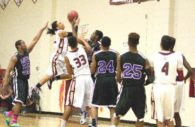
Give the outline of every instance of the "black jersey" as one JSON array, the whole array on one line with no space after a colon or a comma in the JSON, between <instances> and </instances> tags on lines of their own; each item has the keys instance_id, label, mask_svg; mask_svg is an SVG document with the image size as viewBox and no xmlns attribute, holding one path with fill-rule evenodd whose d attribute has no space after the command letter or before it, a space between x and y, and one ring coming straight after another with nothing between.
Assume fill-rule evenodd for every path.
<instances>
[{"instance_id":1,"label":"black jersey","mask_svg":"<svg viewBox=\"0 0 195 127\"><path fill-rule=\"evenodd\" d=\"M24 54L22 54L22 55L18 53L16 54L17 60L17 62L14 68L15 75L17 78L24 79L29 79L30 75L30 63L29 54L28 52L24 52Z\"/></svg>"},{"instance_id":2,"label":"black jersey","mask_svg":"<svg viewBox=\"0 0 195 127\"><path fill-rule=\"evenodd\" d=\"M92 57L94 53L100 50L100 44L98 42L94 43L93 42L89 40L88 43L90 46L92 50L92 52L91 53L87 53L87 58L88 56L89 65L92 61Z\"/></svg>"},{"instance_id":3,"label":"black jersey","mask_svg":"<svg viewBox=\"0 0 195 127\"><path fill-rule=\"evenodd\" d=\"M96 75L97 79L99 77L107 77L114 76L116 75L115 70L116 72L117 60L117 53L113 50L103 51L101 50L95 53L96 65L97 70L96 71Z\"/></svg>"},{"instance_id":4,"label":"black jersey","mask_svg":"<svg viewBox=\"0 0 195 127\"><path fill-rule=\"evenodd\" d=\"M146 62L144 57L138 53L127 52L123 54L120 59L120 65L122 73L122 81L123 85L128 85L126 86L135 85L143 85L145 80L145 62Z\"/></svg>"}]
</instances>

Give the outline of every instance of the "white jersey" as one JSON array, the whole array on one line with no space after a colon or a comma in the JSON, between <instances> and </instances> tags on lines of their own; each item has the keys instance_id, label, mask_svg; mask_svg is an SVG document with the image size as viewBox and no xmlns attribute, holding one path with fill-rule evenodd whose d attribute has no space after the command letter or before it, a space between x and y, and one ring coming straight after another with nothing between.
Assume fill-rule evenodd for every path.
<instances>
[{"instance_id":1,"label":"white jersey","mask_svg":"<svg viewBox=\"0 0 195 127\"><path fill-rule=\"evenodd\" d=\"M67 37L66 37L62 39L60 38L59 33L64 30L57 30L55 33L55 37L54 46L55 50L51 55L50 60L51 64L50 62L50 67L48 68L47 75L52 76L64 74L68 73L67 72L66 68L64 64L64 57L66 56L68 49L68 41Z\"/></svg>"},{"instance_id":2,"label":"white jersey","mask_svg":"<svg viewBox=\"0 0 195 127\"><path fill-rule=\"evenodd\" d=\"M155 79L154 83L159 84L175 84L176 82L177 71L178 69L182 69L183 65L183 61L181 55L180 55L177 53L165 51L162 51L154 55L150 62L152 67L154 68L155 78Z\"/></svg>"},{"instance_id":3,"label":"white jersey","mask_svg":"<svg viewBox=\"0 0 195 127\"><path fill-rule=\"evenodd\" d=\"M60 57L63 57L60 59L64 60L63 59L67 52L68 48L68 41L67 37L65 37L62 39L60 38L59 33L63 31L64 30L57 30L55 33L54 49L55 47L56 51L55 51L57 55L58 53Z\"/></svg>"},{"instance_id":4,"label":"white jersey","mask_svg":"<svg viewBox=\"0 0 195 127\"><path fill-rule=\"evenodd\" d=\"M176 88L175 93L176 102L174 104L174 111L176 112L180 112L183 107L184 109L184 101L185 95L184 97L185 93L184 95L185 91L184 86L184 82L183 81L181 82L182 81L177 81L177 83L175 87ZM180 56L180 58L183 64L183 54L181 52L177 51L174 53L176 53L179 58Z\"/></svg>"},{"instance_id":5,"label":"white jersey","mask_svg":"<svg viewBox=\"0 0 195 127\"><path fill-rule=\"evenodd\" d=\"M79 46L77 51L68 51L66 56L67 56L71 65L73 69L74 75L74 77L76 77L80 75L89 75L91 74L88 61L86 53L84 49L85 48L80 47Z\"/></svg>"},{"instance_id":6,"label":"white jersey","mask_svg":"<svg viewBox=\"0 0 195 127\"><path fill-rule=\"evenodd\" d=\"M183 67L183 55L180 51L176 51L174 52L179 59L182 64L182 69Z\"/></svg>"}]
</instances>

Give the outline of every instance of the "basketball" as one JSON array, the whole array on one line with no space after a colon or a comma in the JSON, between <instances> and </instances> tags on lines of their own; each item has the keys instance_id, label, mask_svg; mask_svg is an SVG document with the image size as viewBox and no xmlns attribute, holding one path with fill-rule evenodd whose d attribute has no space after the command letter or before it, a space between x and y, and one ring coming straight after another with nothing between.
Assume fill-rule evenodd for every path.
<instances>
[{"instance_id":1,"label":"basketball","mask_svg":"<svg viewBox=\"0 0 195 127\"><path fill-rule=\"evenodd\" d=\"M68 13L67 17L70 23L71 22L72 22L75 17L77 20L78 16L79 16L77 11L73 10Z\"/></svg>"}]
</instances>

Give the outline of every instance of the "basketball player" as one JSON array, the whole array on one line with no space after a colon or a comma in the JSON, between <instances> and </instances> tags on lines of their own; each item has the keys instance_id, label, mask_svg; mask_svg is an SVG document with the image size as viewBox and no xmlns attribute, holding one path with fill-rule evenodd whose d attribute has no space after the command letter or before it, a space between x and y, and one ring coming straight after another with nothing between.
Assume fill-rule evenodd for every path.
<instances>
[{"instance_id":1,"label":"basketball player","mask_svg":"<svg viewBox=\"0 0 195 127\"><path fill-rule=\"evenodd\" d=\"M89 63L90 65L92 61L92 55L96 52L100 50L100 45L99 41L102 39L103 35L102 31L99 30L95 30L90 37L90 40L89 38L88 42L92 49L92 52L87 54Z\"/></svg>"},{"instance_id":2,"label":"basketball player","mask_svg":"<svg viewBox=\"0 0 195 127\"><path fill-rule=\"evenodd\" d=\"M178 82L177 80L177 85L175 86L176 88L176 100L174 109L175 113L174 116L176 127L181 127L182 125L182 123L181 118L179 113L181 109L183 101L183 91L184 87L183 89L184 82ZM175 53L179 54L177 55L180 56L184 66L187 70L188 71L187 74L184 79L186 81L192 73L192 69L189 63L186 59L184 55L182 53L178 52L175 52ZM175 41L172 41L172 46L171 51L173 52L174 47L175 45Z\"/></svg>"},{"instance_id":3,"label":"basketball player","mask_svg":"<svg viewBox=\"0 0 195 127\"><path fill-rule=\"evenodd\" d=\"M65 64L63 67L64 62L61 60L63 59L57 61L62 64L61 65L57 70L59 70L60 73L60 67L63 71L62 73L61 71L61 74L57 75L51 77L47 83L48 83L48 86L50 90L52 87L52 82L55 80L59 80L64 79L64 75L66 72ZM67 32L63 31L61 31L63 36L61 37L64 38L66 39L66 44L69 44L67 43L67 39L66 37L74 35L75 37L77 36L77 32L79 21L81 19L74 19L73 22L71 22L73 33L68 33L67 35ZM83 38L79 36L78 38L78 42L83 45L83 44L83 43L87 43ZM84 46L86 52L89 53L91 52L91 47L88 45L84 44L86 46ZM66 47L64 51L67 52L68 48L69 47L64 46ZM68 79L66 83L69 84L70 80L69 81ZM65 52L63 56L66 54Z\"/></svg>"},{"instance_id":4,"label":"basketball player","mask_svg":"<svg viewBox=\"0 0 195 127\"><path fill-rule=\"evenodd\" d=\"M87 52L87 54L89 65L91 64L92 60L92 55L96 52L100 50L100 46L99 42L103 36L103 32L99 30L95 30L91 35L89 40L87 40L87 41L90 46L92 51L91 52ZM86 117L87 119L87 112L85 110L87 109L81 109L81 115L80 124L83 124L87 122ZM93 81L95 81L95 78L93 73L92 76Z\"/></svg>"},{"instance_id":5,"label":"basketball player","mask_svg":"<svg viewBox=\"0 0 195 127\"><path fill-rule=\"evenodd\" d=\"M101 50L95 53L94 53L91 65L91 72L96 75L95 86L92 103L92 125L96 127L98 114L98 108L101 107L108 107L110 111L110 118L112 119L115 110L116 104L116 100L118 93L118 89L116 79L115 77L116 75L117 59L119 59L119 53L109 48L111 44L111 40L109 37L105 36L106 37L103 37L100 43L100 48Z\"/></svg>"},{"instance_id":6,"label":"basketball player","mask_svg":"<svg viewBox=\"0 0 195 127\"><path fill-rule=\"evenodd\" d=\"M111 127L115 127L118 125L120 117L126 114L131 107L134 113L137 118L136 127L144 127L144 119L146 102L146 98L144 85L145 81L145 75L146 73L148 77L147 81L148 85L151 81L152 83L152 78L149 78L151 72L148 60L142 55L140 53L137 48L138 43L139 45L139 40L140 36L136 33L130 33L128 36L128 41L129 51L120 56L119 64L117 66L117 80L122 86L121 91L119 95L119 100L117 100L116 110L113 118L113 122ZM149 83L149 79L151 80Z\"/></svg>"},{"instance_id":7,"label":"basketball player","mask_svg":"<svg viewBox=\"0 0 195 127\"><path fill-rule=\"evenodd\" d=\"M177 55L178 54L171 51L172 49L172 41L175 41L175 38L165 35L164 35L161 40L161 48L162 50L158 53L155 54L151 60L151 64L152 68L154 71L155 79L154 84L152 90L152 105L154 109L152 117L157 120L157 127L163 127L167 126L170 127L174 127L173 119L174 115L174 111L175 95L176 76L178 76L178 81L182 82L184 78L183 75L183 64L182 57Z\"/></svg>"},{"instance_id":8,"label":"basketball player","mask_svg":"<svg viewBox=\"0 0 195 127\"><path fill-rule=\"evenodd\" d=\"M73 107L80 108L81 110L81 108L90 106L92 100L93 88L93 82L91 76L91 74L88 61L87 58L86 52L85 52L84 48L80 47L77 46L77 38L72 36L68 38L68 43L71 48L71 50L67 52L67 54L65 57L65 64L67 69L68 75L67 73L66 78L72 78L70 86L68 90L68 92L65 99L65 104L64 113L62 118L61 127L66 127L67 120L68 120Z\"/></svg>"},{"instance_id":9,"label":"basketball player","mask_svg":"<svg viewBox=\"0 0 195 127\"><path fill-rule=\"evenodd\" d=\"M90 65L92 57L92 55L93 53L101 49L100 48L99 46L101 45L97 42L102 38L103 34L101 31L97 30L95 30L92 35L91 34L90 40L86 40L85 39L81 36L78 37L78 42L82 44L82 46L84 42L85 43L86 43L86 41L88 42L89 46L87 44L84 44L85 45L84 47L87 54L88 60ZM50 89L51 89L51 81L52 83L54 79L55 80L63 79L63 78L62 74L61 76L55 76L55 77L50 79L50 83L48 84Z\"/></svg>"},{"instance_id":10,"label":"basketball player","mask_svg":"<svg viewBox=\"0 0 195 127\"><path fill-rule=\"evenodd\" d=\"M76 20L73 20L71 23L72 29L72 33L67 32L63 29L65 29L65 27L63 23L59 21L55 21L51 24L51 28L49 28L47 33L51 35L55 35L55 39L54 44L55 51L51 56L51 63L46 75L41 78L41 79L36 85L35 89L32 90L37 90L48 81L49 81L48 84L49 89L51 89L51 85L53 81L53 79L60 79L64 76L63 75L67 73L67 71L64 64L64 58L66 54L68 49L68 45L67 38L69 36L77 36L77 31L78 27L79 19Z\"/></svg>"},{"instance_id":11,"label":"basketball player","mask_svg":"<svg viewBox=\"0 0 195 127\"><path fill-rule=\"evenodd\" d=\"M40 38L43 32L47 27L47 23L48 24L47 22L39 31L33 39L29 44L27 47L25 43L23 40L20 40L16 41L15 46L18 52L13 56L12 56L8 66L6 70L5 76L3 80L3 90L1 91L1 95L3 95L8 94L6 93L10 91L9 83L10 73L12 71L14 71L15 75L13 79L13 83L14 97L13 102L12 104L14 105L11 111L7 112L4 113L4 114L6 118L6 124L11 127L17 127L21 126L17 123L18 116L21 110L22 106L25 106L26 104L28 93L28 80L30 76L30 62L29 55ZM10 122L11 118L13 120Z\"/></svg>"}]
</instances>

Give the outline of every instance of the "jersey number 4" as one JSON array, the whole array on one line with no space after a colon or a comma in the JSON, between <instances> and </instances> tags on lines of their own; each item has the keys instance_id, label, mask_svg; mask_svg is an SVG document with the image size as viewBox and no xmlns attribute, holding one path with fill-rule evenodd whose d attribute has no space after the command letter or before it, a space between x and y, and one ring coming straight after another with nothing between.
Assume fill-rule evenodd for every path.
<instances>
[{"instance_id":1,"label":"jersey number 4","mask_svg":"<svg viewBox=\"0 0 195 127\"><path fill-rule=\"evenodd\" d=\"M169 65L169 63L167 61L163 66L161 70L161 71L165 73L165 75L168 75Z\"/></svg>"},{"instance_id":2,"label":"jersey number 4","mask_svg":"<svg viewBox=\"0 0 195 127\"><path fill-rule=\"evenodd\" d=\"M115 73L114 62L115 61L111 60L107 62L103 60L102 60L98 62L98 72L99 74L103 74L107 72L108 71L110 73L114 73L114 71Z\"/></svg>"}]
</instances>

